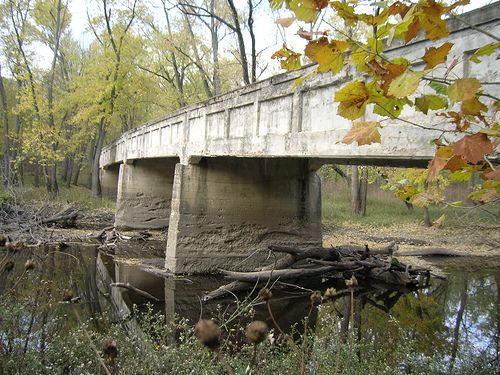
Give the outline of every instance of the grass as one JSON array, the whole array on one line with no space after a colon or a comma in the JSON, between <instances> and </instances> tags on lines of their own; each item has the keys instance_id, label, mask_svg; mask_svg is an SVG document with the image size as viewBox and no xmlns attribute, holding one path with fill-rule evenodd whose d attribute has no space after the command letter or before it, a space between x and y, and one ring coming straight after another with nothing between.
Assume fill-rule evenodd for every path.
<instances>
[{"instance_id":1,"label":"grass","mask_svg":"<svg viewBox=\"0 0 500 375\"><path fill-rule=\"evenodd\" d=\"M77 186L68 187L60 186L59 194L55 196L47 192L46 187L38 187L28 186L16 190L16 195L21 198L21 202L29 204L31 203L50 202L62 205L69 204L73 204L82 209L97 210L114 210L115 205L115 201L109 198L96 198L91 195L91 191L85 187Z\"/></svg>"},{"instance_id":2,"label":"grass","mask_svg":"<svg viewBox=\"0 0 500 375\"><path fill-rule=\"evenodd\" d=\"M341 189L335 192L325 191L322 196L322 215L324 223L340 224L344 225L355 224L364 224L377 227L387 227L400 224L408 224L423 225L423 209L415 207L413 210L408 210L403 202L385 192L381 193L370 191L367 198L367 208L365 217L356 216L351 213L350 193L345 189ZM480 225L487 225L498 224L499 218L497 214L500 209L500 203L489 207L481 207L481 206L469 207L431 206L429 212L432 220L435 220L442 215L446 215L446 225L466 226L472 223Z\"/></svg>"}]
</instances>

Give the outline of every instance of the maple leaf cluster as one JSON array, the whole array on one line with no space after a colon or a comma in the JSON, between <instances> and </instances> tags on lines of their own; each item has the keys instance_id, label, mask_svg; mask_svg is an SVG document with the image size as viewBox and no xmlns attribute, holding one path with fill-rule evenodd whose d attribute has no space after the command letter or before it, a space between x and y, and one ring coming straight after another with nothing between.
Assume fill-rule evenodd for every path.
<instances>
[{"instance_id":1,"label":"maple leaf cluster","mask_svg":"<svg viewBox=\"0 0 500 375\"><path fill-rule=\"evenodd\" d=\"M315 23L328 8L341 18L347 28L363 25L368 31L362 40L356 40L349 32L331 25L332 30L306 32L301 26L298 36L308 41L303 53L293 51L285 46L272 56L279 60L282 68L290 70L300 69L304 60L317 63L316 73L331 72L338 75L346 65L355 68L360 78L352 80L336 92L334 99L338 104L337 114L354 122L342 142L348 144L355 142L360 146L382 142L380 131L383 121L363 121L367 108L373 108L373 113L385 118L405 121L410 126L423 126L400 118L403 107L409 106L427 115L431 111L442 111L434 113L442 118L453 128L438 138L434 140L436 151L434 158L430 161L426 175L427 182L434 180L441 174L446 173L451 180L464 181L471 177L473 173L479 173L484 184L472 194L471 198L483 203L496 199L500 193L500 166L488 158L500 143L500 126L497 120L500 102L496 97L486 93L480 81L473 77L459 78L451 74L453 68L459 65L458 59L448 59L454 45L449 40L426 49L418 64L403 57L388 58L383 50L396 38L407 44L422 33L429 41L437 41L450 35L446 19L459 6L468 4L470 0L458 0L449 5L445 5L435 0L419 0L412 3L396 1L389 5L385 2L376 3L376 13L370 14L357 12L355 0L349 2L318 0L269 0L272 9L286 8L294 15L275 21L281 27L289 27L295 22ZM473 63L480 63L482 58L496 52L500 47L500 43L496 41L480 47L468 59ZM419 94L419 88L433 88L434 94ZM445 70L445 74L436 79L436 73ZM300 84L308 75L295 83ZM334 32L338 38L329 37Z\"/></svg>"}]
</instances>

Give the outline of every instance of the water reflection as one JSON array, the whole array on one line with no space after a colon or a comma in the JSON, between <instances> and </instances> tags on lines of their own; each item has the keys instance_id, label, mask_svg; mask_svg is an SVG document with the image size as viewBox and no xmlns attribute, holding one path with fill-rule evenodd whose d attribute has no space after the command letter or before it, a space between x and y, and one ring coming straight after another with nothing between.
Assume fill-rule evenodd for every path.
<instances>
[{"instance_id":1,"label":"water reflection","mask_svg":"<svg viewBox=\"0 0 500 375\"><path fill-rule=\"evenodd\" d=\"M325 278L316 278L301 282L299 286L276 283L270 304L278 325L287 332L297 323L296 331L303 332L301 325L310 309L310 292L316 289L324 291L331 286L342 292L340 298L325 302L319 310L314 309L308 321L309 329L318 331L324 316L334 316L342 333L356 327L359 337L375 343L380 349L388 352L406 336L416 340L418 352L429 356L439 353L447 358L450 372L468 354L498 360L500 319L500 264L499 260L482 263L471 259L450 262L442 260L436 262L447 274L447 279L431 278L427 287L419 290L409 290L376 283L362 284L356 289L353 300L343 281ZM234 318L236 297L240 302L239 308L252 301L256 318L274 324L265 305L253 295L248 298L243 294L205 303L200 298L226 281L217 277L162 278L141 268L136 261L129 259L116 260L111 256L101 253L91 246L73 246L66 249L25 250L14 255L15 266L13 271L0 270L0 298L15 289L16 298L23 298L30 308L16 316L19 331L27 342L18 347L25 351L31 349L43 350L46 335L64 332L79 323L68 309L75 308L83 321L104 313L113 321L122 321L127 331L139 335L141 331L132 311L133 304L143 309L146 303L151 303L153 310L165 314L168 319L178 316L186 319L193 324L201 317L217 316L221 321L233 315L233 324L243 323L247 317L243 315ZM64 289L71 289L75 296L80 296L83 302L73 307L60 303ZM154 302L133 291L110 286L117 282L131 285L154 296L158 301ZM5 333L5 316L0 322L1 344L3 348L14 347ZM24 266L25 259L34 259L36 268L26 273ZM99 325L99 320L94 320L93 324ZM6 254L0 252L0 259Z\"/></svg>"}]
</instances>

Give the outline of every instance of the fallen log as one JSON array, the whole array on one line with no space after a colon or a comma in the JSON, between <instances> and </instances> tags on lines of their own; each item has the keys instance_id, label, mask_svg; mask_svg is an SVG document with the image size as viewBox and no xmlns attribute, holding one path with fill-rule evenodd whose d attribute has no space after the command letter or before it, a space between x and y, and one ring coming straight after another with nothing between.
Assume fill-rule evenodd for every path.
<instances>
[{"instance_id":1,"label":"fallen log","mask_svg":"<svg viewBox=\"0 0 500 375\"><path fill-rule=\"evenodd\" d=\"M316 268L287 269L266 271L246 272L238 272L223 270L218 270L228 278L249 283L255 283L272 282L279 279L281 280L292 279L307 276L312 276L324 274L334 270L336 267L327 266Z\"/></svg>"},{"instance_id":2,"label":"fallen log","mask_svg":"<svg viewBox=\"0 0 500 375\"><path fill-rule=\"evenodd\" d=\"M252 283L240 281L234 281L228 284L223 285L211 292L202 297L202 301L206 302L214 299L219 298L229 293L234 293L250 289L254 286ZM290 254L278 260L272 264L262 268L260 271L271 270L275 270L287 268L296 262L296 257Z\"/></svg>"},{"instance_id":3,"label":"fallen log","mask_svg":"<svg viewBox=\"0 0 500 375\"><path fill-rule=\"evenodd\" d=\"M319 259L330 261L338 260L342 257L365 254L365 256L374 255L392 255L398 248L395 243L391 243L384 247L373 249L369 249L367 245L363 246L338 246L330 248L317 247L315 248L307 248L303 249L295 247L270 245L268 247L271 251L276 252L292 254L299 260L308 258Z\"/></svg>"},{"instance_id":4,"label":"fallen log","mask_svg":"<svg viewBox=\"0 0 500 375\"><path fill-rule=\"evenodd\" d=\"M75 226L76 220L78 217L79 211L73 207L71 206L65 208L57 213L49 217L42 219L41 222L43 224L59 224L65 227L71 227Z\"/></svg>"}]
</instances>

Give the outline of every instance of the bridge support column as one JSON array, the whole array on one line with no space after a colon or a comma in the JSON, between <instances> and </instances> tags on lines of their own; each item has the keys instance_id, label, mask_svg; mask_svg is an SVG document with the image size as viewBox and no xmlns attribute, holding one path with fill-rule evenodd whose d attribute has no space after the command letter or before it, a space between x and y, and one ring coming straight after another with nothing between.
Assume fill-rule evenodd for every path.
<instances>
[{"instance_id":1,"label":"bridge support column","mask_svg":"<svg viewBox=\"0 0 500 375\"><path fill-rule=\"evenodd\" d=\"M121 164L119 173L117 203L116 203L115 226L120 228L129 229L155 229L167 227L169 222L172 188L175 165L179 159L173 158L171 159L143 159Z\"/></svg>"},{"instance_id":2,"label":"bridge support column","mask_svg":"<svg viewBox=\"0 0 500 375\"><path fill-rule=\"evenodd\" d=\"M103 197L112 198L116 199L117 197L118 184L119 174L119 165L114 165L110 167L100 170L100 175L101 189Z\"/></svg>"},{"instance_id":3,"label":"bridge support column","mask_svg":"<svg viewBox=\"0 0 500 375\"><path fill-rule=\"evenodd\" d=\"M268 244L287 244L299 246L315 246L321 243L321 192L319 176L309 169L309 162L305 159L221 158L205 158L196 165L176 164L167 245L166 268L176 273L194 272L199 273L212 271L218 268L235 269L252 269L260 264L269 263L267 248Z\"/></svg>"}]
</instances>

